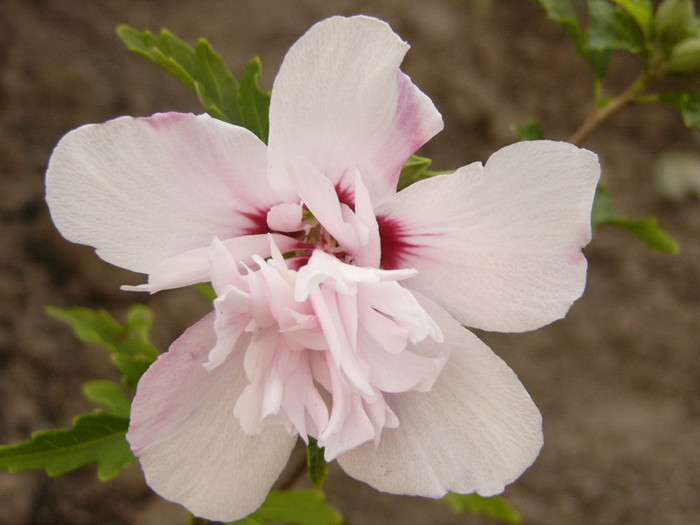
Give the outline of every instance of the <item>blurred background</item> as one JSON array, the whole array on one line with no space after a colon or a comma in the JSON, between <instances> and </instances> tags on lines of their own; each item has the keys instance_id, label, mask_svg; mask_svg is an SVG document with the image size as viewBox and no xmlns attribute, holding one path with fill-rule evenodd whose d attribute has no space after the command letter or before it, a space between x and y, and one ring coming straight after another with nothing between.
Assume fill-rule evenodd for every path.
<instances>
[{"instance_id":1,"label":"blurred background","mask_svg":"<svg viewBox=\"0 0 700 525\"><path fill-rule=\"evenodd\" d=\"M194 95L160 69L126 50L114 33L120 22L155 31L165 27L192 44L202 35L220 52L236 76L252 56L261 56L264 72L260 85L269 90L285 51L312 23L333 14L369 14L385 19L412 47L402 67L443 113L446 129L422 150L436 169L450 169L475 161L516 140L510 125L539 118L548 138L566 140L591 110L589 73L563 33L533 0L356 1L185 0L0 0L0 444L26 439L35 430L68 426L77 413L93 410L80 394L80 384L94 378L117 378L105 352L78 344L68 329L45 315L43 305L103 307L119 318L134 302L146 302L156 311L155 339L161 350L209 308L192 290L163 292L152 297L119 291L119 284L142 282L142 278L99 261L92 249L67 243L52 226L44 201L43 175L51 150L61 136L77 126L126 114L140 116L168 110L202 112ZM536 463L504 493L528 524L700 524L700 204L696 196L666 199L654 187L655 166L662 153L698 153L698 144L676 113L661 107L627 108L583 144L600 155L605 182L621 213L640 218L654 214L681 245L680 256L654 253L626 233L602 227L586 251L589 262L588 289L566 319L529 334L478 334L515 370L544 414L545 447ZM112 482L100 483L91 467L54 480L41 473L0 473L0 525L101 524L169 525L183 522L184 510L149 493L137 463ZM341 510L348 524L495 524L485 517L454 516L447 506L433 501L380 494L352 480L333 465L326 483L327 499ZM610 86L624 87L637 73L635 61L616 63Z\"/></svg>"}]
</instances>

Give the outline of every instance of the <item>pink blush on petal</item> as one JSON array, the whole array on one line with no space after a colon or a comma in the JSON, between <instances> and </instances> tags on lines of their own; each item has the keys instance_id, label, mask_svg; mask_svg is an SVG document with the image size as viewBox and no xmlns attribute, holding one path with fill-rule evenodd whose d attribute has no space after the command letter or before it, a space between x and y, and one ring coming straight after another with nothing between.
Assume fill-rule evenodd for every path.
<instances>
[{"instance_id":1,"label":"pink blush on petal","mask_svg":"<svg viewBox=\"0 0 700 525\"><path fill-rule=\"evenodd\" d=\"M192 114L173 111L165 112L153 114L149 117L137 117L137 120L145 122L155 129L158 129L164 125L169 125L174 122L186 120L192 117Z\"/></svg>"}]
</instances>

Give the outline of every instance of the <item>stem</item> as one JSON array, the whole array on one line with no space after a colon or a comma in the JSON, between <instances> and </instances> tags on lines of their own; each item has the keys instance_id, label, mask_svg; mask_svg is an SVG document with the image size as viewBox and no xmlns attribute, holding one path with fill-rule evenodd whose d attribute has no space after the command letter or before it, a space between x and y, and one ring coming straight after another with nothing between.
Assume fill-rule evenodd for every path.
<instances>
[{"instance_id":1,"label":"stem","mask_svg":"<svg viewBox=\"0 0 700 525\"><path fill-rule=\"evenodd\" d=\"M653 75L646 73L642 73L630 87L617 97L612 100L606 105L590 114L577 130L573 134L569 139L569 142L580 146L583 140L603 123L616 113L626 106L637 101L654 79Z\"/></svg>"}]
</instances>

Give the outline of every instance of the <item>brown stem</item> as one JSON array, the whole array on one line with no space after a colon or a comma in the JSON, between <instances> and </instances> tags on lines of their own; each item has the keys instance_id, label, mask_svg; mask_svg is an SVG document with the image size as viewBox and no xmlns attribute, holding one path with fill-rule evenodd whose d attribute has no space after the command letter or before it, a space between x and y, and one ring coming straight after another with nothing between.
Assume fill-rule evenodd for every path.
<instances>
[{"instance_id":1,"label":"brown stem","mask_svg":"<svg viewBox=\"0 0 700 525\"><path fill-rule=\"evenodd\" d=\"M652 79L650 75L646 74L642 74L629 88L602 108L591 113L576 131L572 135L569 139L569 142L580 146L583 141L596 129L603 123L624 107L636 101L639 97L645 91Z\"/></svg>"}]
</instances>

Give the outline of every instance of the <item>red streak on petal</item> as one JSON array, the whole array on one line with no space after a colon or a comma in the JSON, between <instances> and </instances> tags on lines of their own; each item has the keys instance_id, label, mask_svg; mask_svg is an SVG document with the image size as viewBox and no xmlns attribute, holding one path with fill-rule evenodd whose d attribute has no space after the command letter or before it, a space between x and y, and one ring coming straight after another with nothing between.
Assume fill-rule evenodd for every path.
<instances>
[{"instance_id":1,"label":"red streak on petal","mask_svg":"<svg viewBox=\"0 0 700 525\"><path fill-rule=\"evenodd\" d=\"M354 209L355 198L354 194L354 190L350 185L343 186L343 179L341 179L335 187L339 202L347 205L352 209Z\"/></svg>"},{"instance_id":2,"label":"red streak on petal","mask_svg":"<svg viewBox=\"0 0 700 525\"><path fill-rule=\"evenodd\" d=\"M256 210L251 212L241 212L240 214L251 222L250 226L245 228L241 235L248 235L263 234L272 232L267 224L267 210Z\"/></svg>"},{"instance_id":3,"label":"red streak on petal","mask_svg":"<svg viewBox=\"0 0 700 525\"><path fill-rule=\"evenodd\" d=\"M381 243L381 256L380 265L381 269L390 270L402 268L402 263L407 255L416 255L416 249L424 246L408 240L411 236L404 224L397 220L387 216L378 216L377 219Z\"/></svg>"}]
</instances>

